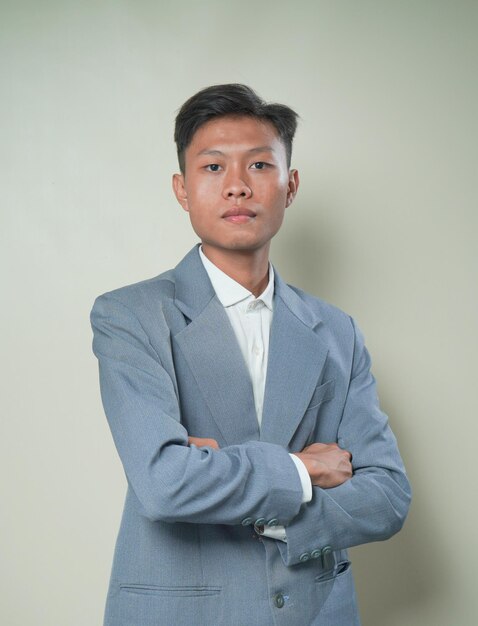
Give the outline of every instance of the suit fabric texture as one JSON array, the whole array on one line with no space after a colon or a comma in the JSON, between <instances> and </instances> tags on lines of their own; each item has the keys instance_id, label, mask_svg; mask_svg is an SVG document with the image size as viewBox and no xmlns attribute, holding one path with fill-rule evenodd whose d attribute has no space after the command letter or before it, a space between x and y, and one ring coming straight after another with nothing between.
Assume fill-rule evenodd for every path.
<instances>
[{"instance_id":1,"label":"suit fabric texture","mask_svg":"<svg viewBox=\"0 0 478 626\"><path fill-rule=\"evenodd\" d=\"M114 557L104 619L104 626L349 626L360 625L352 574L347 549L358 544L387 539L401 528L409 508L410 488L388 419L379 407L369 356L354 320L338 309L283 282L275 270L275 294L262 422L258 426L251 381L229 320L212 287L195 246L175 268L156 277L103 294L96 299L91 314L94 353L98 357L102 401L128 484ZM301 505L302 489L297 470L289 455L314 442L335 442L353 454L354 478L333 489L313 488L313 501ZM285 525L288 543L260 536L254 530L254 525ZM188 436L216 438L221 450L188 446Z\"/></svg>"}]
</instances>

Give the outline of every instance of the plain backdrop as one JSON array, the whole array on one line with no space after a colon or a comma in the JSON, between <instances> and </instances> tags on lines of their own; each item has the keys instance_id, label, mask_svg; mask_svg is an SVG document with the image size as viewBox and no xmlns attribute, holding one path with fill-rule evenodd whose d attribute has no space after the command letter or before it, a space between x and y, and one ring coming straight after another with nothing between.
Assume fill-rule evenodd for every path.
<instances>
[{"instance_id":1,"label":"plain backdrop","mask_svg":"<svg viewBox=\"0 0 478 626\"><path fill-rule=\"evenodd\" d=\"M382 403L397 437L413 486L414 500L404 531L388 541L351 550L364 626L475 626L477 617L476 560L477 319L477 60L478 2L459 0L225 1L0 1L0 272L1 306L0 557L2 626L100 626L126 482L101 406L96 361L91 352L90 309L97 294L158 274L175 265L197 240L184 213L172 195L170 179L177 166L172 134L176 110L194 92L212 83L245 82L267 99L287 103L302 116L292 158L301 175L301 188L272 247L272 260L284 278L352 313L365 334Z\"/></svg>"}]
</instances>

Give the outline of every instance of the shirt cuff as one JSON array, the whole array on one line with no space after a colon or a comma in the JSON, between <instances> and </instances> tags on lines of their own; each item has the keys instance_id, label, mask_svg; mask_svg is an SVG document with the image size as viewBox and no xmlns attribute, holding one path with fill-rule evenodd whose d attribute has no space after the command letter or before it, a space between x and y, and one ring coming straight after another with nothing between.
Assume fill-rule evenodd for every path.
<instances>
[{"instance_id":1,"label":"shirt cuff","mask_svg":"<svg viewBox=\"0 0 478 626\"><path fill-rule=\"evenodd\" d=\"M261 532L257 533L276 540L284 541L282 542L287 542L286 530L284 526L279 525L275 527L265 527Z\"/></svg>"},{"instance_id":2,"label":"shirt cuff","mask_svg":"<svg viewBox=\"0 0 478 626\"><path fill-rule=\"evenodd\" d=\"M291 459L295 464L298 472L302 487L303 491L302 503L306 503L312 501L312 485L310 477L304 463L300 459L300 458L293 454L290 454Z\"/></svg>"}]
</instances>

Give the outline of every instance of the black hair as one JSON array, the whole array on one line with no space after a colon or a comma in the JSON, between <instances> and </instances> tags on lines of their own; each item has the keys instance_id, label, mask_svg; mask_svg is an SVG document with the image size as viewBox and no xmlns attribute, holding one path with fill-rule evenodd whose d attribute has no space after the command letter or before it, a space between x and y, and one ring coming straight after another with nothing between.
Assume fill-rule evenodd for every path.
<instances>
[{"instance_id":1,"label":"black hair","mask_svg":"<svg viewBox=\"0 0 478 626\"><path fill-rule=\"evenodd\" d=\"M185 169L185 150L190 144L194 135L200 127L213 118L229 116L248 116L271 123L274 127L285 148L288 168L290 166L293 140L297 126L298 114L286 105L265 102L249 87L243 84L230 83L210 86L203 89L187 100L180 109L176 117L175 124L174 139L176 143L180 170L184 175Z\"/></svg>"}]
</instances>

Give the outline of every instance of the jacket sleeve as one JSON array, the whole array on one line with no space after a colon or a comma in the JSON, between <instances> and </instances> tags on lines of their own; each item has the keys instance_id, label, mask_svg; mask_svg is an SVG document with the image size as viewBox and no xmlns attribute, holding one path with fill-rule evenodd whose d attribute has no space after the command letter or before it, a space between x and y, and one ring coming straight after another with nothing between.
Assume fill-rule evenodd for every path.
<instances>
[{"instance_id":1,"label":"jacket sleeve","mask_svg":"<svg viewBox=\"0 0 478 626\"><path fill-rule=\"evenodd\" d=\"M283 525L296 516L301 504L302 490L297 471L286 450L275 444L254 441L217 450L188 446L187 432L180 422L180 410L174 384L135 314L119 300L109 294L96 298L91 314L93 333L93 350L99 362L100 388L105 413L129 484L141 505L141 513L151 520L216 524L251 524L259 518L276 519Z\"/></svg>"},{"instance_id":2,"label":"jacket sleeve","mask_svg":"<svg viewBox=\"0 0 478 626\"><path fill-rule=\"evenodd\" d=\"M370 358L361 334L353 322L355 340L352 372L338 434L338 445L352 453L353 477L342 485L328 490L313 486L313 497L310 503L302 507L297 517L286 525L287 544L278 543L284 563L289 566L321 555L323 562L331 552L369 542L385 540L400 530L407 515L411 497L411 490L397 446L396 440L389 426L387 417L379 408L375 380L370 371Z\"/></svg>"}]
</instances>

